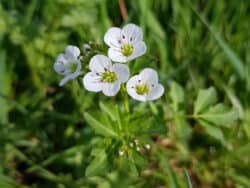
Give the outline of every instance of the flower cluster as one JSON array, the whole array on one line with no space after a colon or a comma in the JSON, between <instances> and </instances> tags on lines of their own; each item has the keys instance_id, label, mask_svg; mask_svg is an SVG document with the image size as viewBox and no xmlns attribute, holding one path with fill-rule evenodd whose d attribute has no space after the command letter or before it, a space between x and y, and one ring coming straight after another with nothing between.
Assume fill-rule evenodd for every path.
<instances>
[{"instance_id":1,"label":"flower cluster","mask_svg":"<svg viewBox=\"0 0 250 188\"><path fill-rule=\"evenodd\" d=\"M128 93L133 99L141 101L148 101L160 98L164 92L164 87L158 83L158 75L156 71L150 68L146 68L137 75L134 76L129 79L129 73L130 75L129 67L124 63L126 63L145 54L146 50L146 45L143 40L143 33L140 27L130 23L123 27L122 29L115 27L110 28L104 35L104 42L109 46L108 53L108 57L104 55L98 54L92 57L89 64L89 71L83 78L83 85L87 91L98 92L102 91L105 96L114 96L119 92L121 84L126 83L126 89ZM65 84L69 80L77 78L80 74L81 68L80 55L80 51L78 47L69 45L66 48L64 53L59 54L54 65L54 70L59 74L63 75L64 77L59 84L61 86Z\"/></svg>"}]
</instances>

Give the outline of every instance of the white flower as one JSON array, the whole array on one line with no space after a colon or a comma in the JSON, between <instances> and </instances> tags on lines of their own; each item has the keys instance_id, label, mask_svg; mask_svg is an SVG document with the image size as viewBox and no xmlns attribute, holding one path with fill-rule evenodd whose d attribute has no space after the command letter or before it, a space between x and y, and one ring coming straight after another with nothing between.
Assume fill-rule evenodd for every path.
<instances>
[{"instance_id":1,"label":"white flower","mask_svg":"<svg viewBox=\"0 0 250 188\"><path fill-rule=\"evenodd\" d=\"M81 63L79 59L80 53L80 51L78 47L70 45L68 45L65 50L65 53L63 53L59 54L54 65L54 70L59 74L64 76L64 78L60 81L59 86L63 86L66 82L72 79L74 79L78 76L79 76L81 68Z\"/></svg>"},{"instance_id":2,"label":"white flower","mask_svg":"<svg viewBox=\"0 0 250 188\"><path fill-rule=\"evenodd\" d=\"M145 68L145 69L141 71L139 75L136 75L129 79L129 80L126 85L127 91L130 96L136 100L143 101L149 101L154 100L159 98L163 95L164 91L164 87L160 84L158 82L158 75L156 71L150 68Z\"/></svg>"},{"instance_id":3,"label":"white flower","mask_svg":"<svg viewBox=\"0 0 250 188\"><path fill-rule=\"evenodd\" d=\"M104 38L104 42L110 47L108 51L108 55L111 59L112 61L119 62L123 63L131 60L143 55L146 51L146 46L144 42L143 41L143 34L141 28L135 25L130 23L123 27L122 29L115 27L110 28L105 34Z\"/></svg>"},{"instance_id":4,"label":"white flower","mask_svg":"<svg viewBox=\"0 0 250 188\"><path fill-rule=\"evenodd\" d=\"M139 151L142 149L140 147L136 147L136 151L140 152Z\"/></svg>"},{"instance_id":5,"label":"white flower","mask_svg":"<svg viewBox=\"0 0 250 188\"><path fill-rule=\"evenodd\" d=\"M103 55L95 55L95 56L91 58L89 66L90 72L85 75L83 79L83 84L85 88L89 91L96 92L102 91L106 96L113 96L117 94L120 88L120 84L125 82L128 80L129 74L129 70L127 66L123 64L112 64L111 60L107 57Z\"/></svg>"},{"instance_id":6,"label":"white flower","mask_svg":"<svg viewBox=\"0 0 250 188\"><path fill-rule=\"evenodd\" d=\"M118 152L119 156L124 156L125 152L123 150L119 150Z\"/></svg>"},{"instance_id":7,"label":"white flower","mask_svg":"<svg viewBox=\"0 0 250 188\"><path fill-rule=\"evenodd\" d=\"M152 147L148 144L146 144L144 145L147 150L150 150L151 148Z\"/></svg>"}]
</instances>

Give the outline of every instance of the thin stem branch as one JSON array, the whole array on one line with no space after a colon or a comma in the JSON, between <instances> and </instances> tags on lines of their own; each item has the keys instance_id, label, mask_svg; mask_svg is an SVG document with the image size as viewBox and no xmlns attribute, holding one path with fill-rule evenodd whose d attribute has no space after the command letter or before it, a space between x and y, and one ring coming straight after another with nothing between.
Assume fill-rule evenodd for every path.
<instances>
[{"instance_id":1,"label":"thin stem branch","mask_svg":"<svg viewBox=\"0 0 250 188\"><path fill-rule=\"evenodd\" d=\"M126 6L124 0L118 0L120 10L121 14L122 17L125 22L129 21L128 20L128 15Z\"/></svg>"},{"instance_id":2,"label":"thin stem branch","mask_svg":"<svg viewBox=\"0 0 250 188\"><path fill-rule=\"evenodd\" d=\"M122 85L122 95L123 99L124 107L126 114L126 115L130 114L130 110L128 100L128 96L126 90L125 85Z\"/></svg>"},{"instance_id":3,"label":"thin stem branch","mask_svg":"<svg viewBox=\"0 0 250 188\"><path fill-rule=\"evenodd\" d=\"M126 135L129 135L129 130L128 128L130 120L130 111L128 99L128 95L126 91L125 85L123 83L121 86L121 94L122 94L124 109L125 111L126 121L124 129L125 128Z\"/></svg>"}]
</instances>

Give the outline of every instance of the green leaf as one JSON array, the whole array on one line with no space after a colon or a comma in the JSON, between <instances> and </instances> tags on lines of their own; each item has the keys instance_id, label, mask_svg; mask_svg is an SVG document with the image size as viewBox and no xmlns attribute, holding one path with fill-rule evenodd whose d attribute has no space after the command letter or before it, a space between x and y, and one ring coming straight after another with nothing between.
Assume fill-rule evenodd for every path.
<instances>
[{"instance_id":1,"label":"green leaf","mask_svg":"<svg viewBox=\"0 0 250 188\"><path fill-rule=\"evenodd\" d=\"M224 141L224 137L223 133L220 128L218 128L214 126L203 120L199 120L199 122L209 135L216 139L221 141L222 142Z\"/></svg>"},{"instance_id":2,"label":"green leaf","mask_svg":"<svg viewBox=\"0 0 250 188\"><path fill-rule=\"evenodd\" d=\"M238 117L238 113L236 109L234 108L230 109L223 104L218 104L216 105L211 107L205 112L198 116L198 117L203 119L212 124L221 126L230 127L230 126L234 120L235 121Z\"/></svg>"},{"instance_id":3,"label":"green leaf","mask_svg":"<svg viewBox=\"0 0 250 188\"><path fill-rule=\"evenodd\" d=\"M100 150L99 155L95 154L95 157L91 162L86 169L85 174L86 176L91 177L89 176L94 176L102 174L106 171L108 165L107 160L107 156L105 150Z\"/></svg>"},{"instance_id":4,"label":"green leaf","mask_svg":"<svg viewBox=\"0 0 250 188\"><path fill-rule=\"evenodd\" d=\"M245 157L249 156L250 150L250 142L249 142L244 145L240 147L236 150L233 151L232 155L239 157L239 159L242 159L242 156L247 156Z\"/></svg>"},{"instance_id":5,"label":"green leaf","mask_svg":"<svg viewBox=\"0 0 250 188\"><path fill-rule=\"evenodd\" d=\"M183 119L183 115L180 113L176 113L174 117L174 121L176 129L177 137L181 139L184 142L182 143L187 143L190 138L191 138L192 130L188 122L184 117Z\"/></svg>"},{"instance_id":6,"label":"green leaf","mask_svg":"<svg viewBox=\"0 0 250 188\"><path fill-rule=\"evenodd\" d=\"M135 162L130 160L130 162L129 160L127 164L129 169L128 169L130 174L135 177L138 177L139 175L138 169L137 168Z\"/></svg>"},{"instance_id":7,"label":"green leaf","mask_svg":"<svg viewBox=\"0 0 250 188\"><path fill-rule=\"evenodd\" d=\"M216 90L212 87L211 87L207 89L201 89L198 94L198 96L195 102L194 109L194 114L197 114L201 112L211 105L215 103L217 99L217 95Z\"/></svg>"},{"instance_id":8,"label":"green leaf","mask_svg":"<svg viewBox=\"0 0 250 188\"><path fill-rule=\"evenodd\" d=\"M222 131L218 128L214 126L219 126L230 127L233 121L237 119L238 117L238 113L236 109L234 108L229 108L224 105L219 103L220 104L212 105L216 102L217 98L216 92L214 88L210 87L209 89L201 90L199 92L194 108L194 113L193 117L203 126L208 134L219 140L223 141L224 137Z\"/></svg>"},{"instance_id":9,"label":"green leaf","mask_svg":"<svg viewBox=\"0 0 250 188\"><path fill-rule=\"evenodd\" d=\"M178 111L178 105L183 102L184 102L184 93L183 89L178 83L174 82L172 82L170 86L170 92L169 94L172 101L172 104L174 111Z\"/></svg>"},{"instance_id":10,"label":"green leaf","mask_svg":"<svg viewBox=\"0 0 250 188\"><path fill-rule=\"evenodd\" d=\"M117 106L111 105L106 103L100 102L100 106L101 110L105 113L110 117L112 121L116 121L117 119L116 114L118 113L116 112Z\"/></svg>"},{"instance_id":11,"label":"green leaf","mask_svg":"<svg viewBox=\"0 0 250 188\"><path fill-rule=\"evenodd\" d=\"M171 167L168 161L166 160L168 160L164 154L163 153L159 153L158 155L160 160L160 166L164 168L164 171L166 171L168 175L169 184L170 186L168 187L175 188L180 188L180 185L178 184L176 176Z\"/></svg>"},{"instance_id":12,"label":"green leaf","mask_svg":"<svg viewBox=\"0 0 250 188\"><path fill-rule=\"evenodd\" d=\"M169 180L170 183L168 184L172 185L169 187L174 188L180 188L179 183L178 185L176 176L173 171L170 165L168 163L167 168L167 169Z\"/></svg>"},{"instance_id":13,"label":"green leaf","mask_svg":"<svg viewBox=\"0 0 250 188\"><path fill-rule=\"evenodd\" d=\"M0 123L7 123L8 119L7 112L8 114L8 108L6 100L6 96L8 92L7 84L6 63L6 55L5 51L1 51L0 54Z\"/></svg>"},{"instance_id":14,"label":"green leaf","mask_svg":"<svg viewBox=\"0 0 250 188\"><path fill-rule=\"evenodd\" d=\"M27 187L22 185L18 185L15 181L16 180L14 180L8 176L3 175L5 174L0 173L0 187L3 188L29 188Z\"/></svg>"},{"instance_id":15,"label":"green leaf","mask_svg":"<svg viewBox=\"0 0 250 188\"><path fill-rule=\"evenodd\" d=\"M89 114L88 113L84 113L85 120L89 123L90 126L94 129L97 134L107 137L110 137L117 138L118 136L111 128L104 125L100 122L94 118Z\"/></svg>"}]
</instances>

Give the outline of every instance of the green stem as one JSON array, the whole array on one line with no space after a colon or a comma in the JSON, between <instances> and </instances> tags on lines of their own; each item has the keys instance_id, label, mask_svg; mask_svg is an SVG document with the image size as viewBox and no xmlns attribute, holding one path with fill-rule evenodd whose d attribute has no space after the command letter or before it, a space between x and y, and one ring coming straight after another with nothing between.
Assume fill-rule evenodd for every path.
<instances>
[{"instance_id":1,"label":"green stem","mask_svg":"<svg viewBox=\"0 0 250 188\"><path fill-rule=\"evenodd\" d=\"M128 99L128 95L126 91L125 84L122 84L121 88L121 92L123 100L124 109L125 111L126 121L124 129L126 134L126 137L129 137L129 129L128 125L129 127L130 117L130 111Z\"/></svg>"},{"instance_id":2,"label":"green stem","mask_svg":"<svg viewBox=\"0 0 250 188\"><path fill-rule=\"evenodd\" d=\"M128 96L126 90L125 85L122 85L122 93L124 105L124 108L127 116L128 115L130 114L130 110L128 100Z\"/></svg>"}]
</instances>

